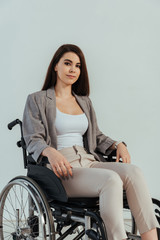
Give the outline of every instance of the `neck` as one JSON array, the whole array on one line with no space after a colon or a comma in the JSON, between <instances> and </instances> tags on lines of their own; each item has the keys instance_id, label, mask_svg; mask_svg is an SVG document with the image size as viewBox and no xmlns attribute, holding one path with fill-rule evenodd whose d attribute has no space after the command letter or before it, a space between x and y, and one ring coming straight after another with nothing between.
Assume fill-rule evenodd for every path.
<instances>
[{"instance_id":1,"label":"neck","mask_svg":"<svg viewBox=\"0 0 160 240\"><path fill-rule=\"evenodd\" d=\"M67 85L63 86L59 84L56 84L55 89L55 93L56 97L65 98L73 97L72 92L71 85L65 86Z\"/></svg>"}]
</instances>

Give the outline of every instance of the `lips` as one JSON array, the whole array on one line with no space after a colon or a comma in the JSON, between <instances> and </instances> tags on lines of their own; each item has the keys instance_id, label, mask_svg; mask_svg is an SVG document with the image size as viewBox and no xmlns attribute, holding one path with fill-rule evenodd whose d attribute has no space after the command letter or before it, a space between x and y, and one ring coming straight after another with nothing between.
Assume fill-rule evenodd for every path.
<instances>
[{"instance_id":1,"label":"lips","mask_svg":"<svg viewBox=\"0 0 160 240\"><path fill-rule=\"evenodd\" d=\"M71 75L67 75L67 77L71 78L75 78L76 76Z\"/></svg>"}]
</instances>

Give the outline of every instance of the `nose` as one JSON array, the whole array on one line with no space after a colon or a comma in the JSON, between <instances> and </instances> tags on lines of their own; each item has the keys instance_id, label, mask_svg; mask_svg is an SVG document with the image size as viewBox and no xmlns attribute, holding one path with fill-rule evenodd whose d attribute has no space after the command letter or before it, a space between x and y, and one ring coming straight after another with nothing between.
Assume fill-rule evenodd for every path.
<instances>
[{"instance_id":1,"label":"nose","mask_svg":"<svg viewBox=\"0 0 160 240\"><path fill-rule=\"evenodd\" d=\"M75 67L73 66L70 67L70 72L75 72Z\"/></svg>"}]
</instances>

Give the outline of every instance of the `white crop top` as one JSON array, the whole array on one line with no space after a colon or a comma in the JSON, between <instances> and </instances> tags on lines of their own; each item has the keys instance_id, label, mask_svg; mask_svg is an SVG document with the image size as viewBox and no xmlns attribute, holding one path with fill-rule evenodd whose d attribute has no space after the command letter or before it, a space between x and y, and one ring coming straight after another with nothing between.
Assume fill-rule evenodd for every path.
<instances>
[{"instance_id":1,"label":"white crop top","mask_svg":"<svg viewBox=\"0 0 160 240\"><path fill-rule=\"evenodd\" d=\"M88 120L85 114L85 113L78 115L72 115L61 112L57 107L56 111L55 128L56 128L57 136L57 149L59 150L63 148L70 147L75 146L73 145L83 146L83 136L86 131L88 127Z\"/></svg>"}]
</instances>

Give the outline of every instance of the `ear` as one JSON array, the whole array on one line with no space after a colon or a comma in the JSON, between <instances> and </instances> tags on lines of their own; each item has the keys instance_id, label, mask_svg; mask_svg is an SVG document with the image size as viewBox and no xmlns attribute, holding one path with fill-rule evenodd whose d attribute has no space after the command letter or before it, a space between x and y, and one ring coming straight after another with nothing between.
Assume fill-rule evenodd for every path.
<instances>
[{"instance_id":1,"label":"ear","mask_svg":"<svg viewBox=\"0 0 160 240\"><path fill-rule=\"evenodd\" d=\"M55 73L57 70L57 63L54 68Z\"/></svg>"}]
</instances>

